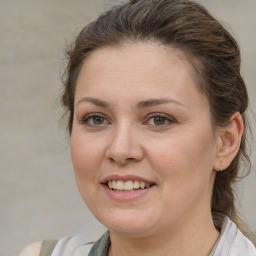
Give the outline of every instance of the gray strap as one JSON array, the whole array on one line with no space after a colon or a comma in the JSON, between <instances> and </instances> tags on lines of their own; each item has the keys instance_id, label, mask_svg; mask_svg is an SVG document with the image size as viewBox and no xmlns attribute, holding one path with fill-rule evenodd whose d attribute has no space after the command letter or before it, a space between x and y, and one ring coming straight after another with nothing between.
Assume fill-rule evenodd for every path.
<instances>
[{"instance_id":1,"label":"gray strap","mask_svg":"<svg viewBox=\"0 0 256 256\"><path fill-rule=\"evenodd\" d=\"M51 256L52 253L58 241L59 240L44 240L42 244L42 245L41 249L40 254L39 256Z\"/></svg>"}]
</instances>

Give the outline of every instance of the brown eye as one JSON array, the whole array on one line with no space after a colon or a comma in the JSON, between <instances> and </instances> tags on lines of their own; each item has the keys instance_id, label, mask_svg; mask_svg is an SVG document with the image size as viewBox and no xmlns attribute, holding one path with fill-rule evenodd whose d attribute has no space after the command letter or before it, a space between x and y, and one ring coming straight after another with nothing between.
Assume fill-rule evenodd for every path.
<instances>
[{"instance_id":1,"label":"brown eye","mask_svg":"<svg viewBox=\"0 0 256 256\"><path fill-rule=\"evenodd\" d=\"M81 120L81 124L88 126L95 127L100 127L105 125L109 123L108 122L106 118L98 114L91 114L87 116Z\"/></svg>"},{"instance_id":2,"label":"brown eye","mask_svg":"<svg viewBox=\"0 0 256 256\"><path fill-rule=\"evenodd\" d=\"M154 124L157 125L165 125L166 123L166 118L162 117L158 116L160 117L154 117L153 120Z\"/></svg>"},{"instance_id":3,"label":"brown eye","mask_svg":"<svg viewBox=\"0 0 256 256\"><path fill-rule=\"evenodd\" d=\"M171 124L174 123L173 119L171 117L164 115L166 114L158 113L154 113L156 114L152 114L150 118L148 119L146 123L151 126L166 126Z\"/></svg>"},{"instance_id":4,"label":"brown eye","mask_svg":"<svg viewBox=\"0 0 256 256\"><path fill-rule=\"evenodd\" d=\"M99 125L104 124L104 118L99 116L95 116L97 117L93 117L92 120L93 124L95 125Z\"/></svg>"}]
</instances>

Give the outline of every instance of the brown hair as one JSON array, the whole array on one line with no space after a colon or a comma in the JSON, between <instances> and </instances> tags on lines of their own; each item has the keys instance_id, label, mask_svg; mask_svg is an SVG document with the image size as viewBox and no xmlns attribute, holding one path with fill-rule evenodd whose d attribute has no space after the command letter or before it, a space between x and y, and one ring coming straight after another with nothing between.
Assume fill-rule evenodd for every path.
<instances>
[{"instance_id":1,"label":"brown hair","mask_svg":"<svg viewBox=\"0 0 256 256\"><path fill-rule=\"evenodd\" d=\"M68 129L71 134L72 130L74 103L74 95L77 79L82 65L88 54L102 46L117 46L127 41L139 42L144 41L153 41L182 50L195 68L200 88L208 97L210 104L213 123L218 126L223 126L227 125L233 113L240 112L246 128L247 121L245 112L248 104L248 97L245 84L240 74L240 52L237 43L227 30L215 19L211 16L207 10L195 2L184 0L132 0L121 5L114 7L102 15L95 21L84 27L67 52L68 62L64 84L64 92L62 98L62 103L66 107L69 117ZM239 151L229 167L222 172L217 173L213 190L211 206L214 225L220 230L224 215L228 216L241 228L236 210L233 189L233 185L238 179L239 175L238 171L241 157L250 163L249 159L245 151L246 143L246 130L245 128Z\"/></svg>"}]
</instances>

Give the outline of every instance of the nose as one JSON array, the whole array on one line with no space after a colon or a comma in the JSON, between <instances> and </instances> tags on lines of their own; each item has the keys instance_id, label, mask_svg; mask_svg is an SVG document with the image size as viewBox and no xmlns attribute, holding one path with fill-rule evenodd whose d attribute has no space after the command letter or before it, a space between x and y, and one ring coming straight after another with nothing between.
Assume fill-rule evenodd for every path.
<instances>
[{"instance_id":1,"label":"nose","mask_svg":"<svg viewBox=\"0 0 256 256\"><path fill-rule=\"evenodd\" d=\"M106 151L106 157L112 161L113 161L120 165L124 165L130 162L137 162L142 160L144 155L142 145L140 145L139 140L140 142L140 137L136 129L124 124L124 125L120 126L113 130L110 141L109 145Z\"/></svg>"}]
</instances>

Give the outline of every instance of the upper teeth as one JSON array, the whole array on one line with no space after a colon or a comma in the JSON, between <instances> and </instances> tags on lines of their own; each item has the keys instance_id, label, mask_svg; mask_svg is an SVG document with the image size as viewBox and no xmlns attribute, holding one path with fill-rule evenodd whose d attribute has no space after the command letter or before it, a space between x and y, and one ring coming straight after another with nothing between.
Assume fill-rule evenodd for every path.
<instances>
[{"instance_id":1,"label":"upper teeth","mask_svg":"<svg viewBox=\"0 0 256 256\"><path fill-rule=\"evenodd\" d=\"M115 190L130 191L134 189L139 189L139 188L143 189L148 188L150 187L150 183L146 183L142 181L134 181L130 180L125 182L120 180L115 180L111 181L108 181L108 187Z\"/></svg>"}]
</instances>

